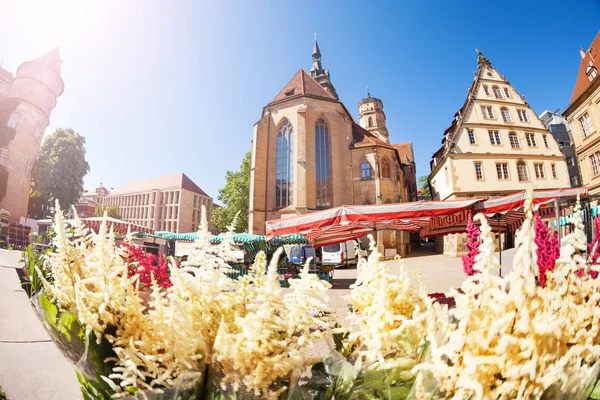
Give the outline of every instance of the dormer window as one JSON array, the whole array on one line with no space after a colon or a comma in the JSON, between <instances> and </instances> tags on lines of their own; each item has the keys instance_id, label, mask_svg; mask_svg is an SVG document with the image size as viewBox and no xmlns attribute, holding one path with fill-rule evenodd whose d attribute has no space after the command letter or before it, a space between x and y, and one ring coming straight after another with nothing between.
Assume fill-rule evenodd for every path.
<instances>
[{"instance_id":1,"label":"dormer window","mask_svg":"<svg viewBox=\"0 0 600 400\"><path fill-rule=\"evenodd\" d=\"M586 72L586 74L590 82L594 80L596 78L597 74L597 70L596 68L592 66L588 66Z\"/></svg>"}]
</instances>

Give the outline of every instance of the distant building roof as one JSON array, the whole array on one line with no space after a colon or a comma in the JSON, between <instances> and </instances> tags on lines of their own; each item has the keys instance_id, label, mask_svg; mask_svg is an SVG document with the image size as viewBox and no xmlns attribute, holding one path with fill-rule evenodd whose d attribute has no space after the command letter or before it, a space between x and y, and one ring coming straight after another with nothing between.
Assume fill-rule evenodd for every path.
<instances>
[{"instance_id":1,"label":"distant building roof","mask_svg":"<svg viewBox=\"0 0 600 400\"><path fill-rule=\"evenodd\" d=\"M130 182L116 189L109 194L110 196L134 193L147 192L154 190L184 189L209 197L205 192L183 173L178 173L171 175L146 179Z\"/></svg>"},{"instance_id":2,"label":"distant building roof","mask_svg":"<svg viewBox=\"0 0 600 400\"><path fill-rule=\"evenodd\" d=\"M271 102L272 103L283 100L304 96L306 95L319 97L331 100L338 100L329 93L314 79L306 72L301 68L291 79Z\"/></svg>"},{"instance_id":3,"label":"distant building roof","mask_svg":"<svg viewBox=\"0 0 600 400\"><path fill-rule=\"evenodd\" d=\"M390 144L383 140L378 138L376 135L370 132L356 123L352 122L352 128L353 140L352 147L356 148L374 146L380 146L388 148L394 148Z\"/></svg>"},{"instance_id":4,"label":"distant building roof","mask_svg":"<svg viewBox=\"0 0 600 400\"><path fill-rule=\"evenodd\" d=\"M401 162L414 162L414 156L412 142L405 142L407 143L395 144L391 145L396 149L399 155Z\"/></svg>"},{"instance_id":5,"label":"distant building roof","mask_svg":"<svg viewBox=\"0 0 600 400\"><path fill-rule=\"evenodd\" d=\"M600 30L587 51L581 51L582 58L573 93L571 100L571 103L575 101L587 88L591 83L588 77L588 72L589 68L596 68L596 70L600 69Z\"/></svg>"}]
</instances>

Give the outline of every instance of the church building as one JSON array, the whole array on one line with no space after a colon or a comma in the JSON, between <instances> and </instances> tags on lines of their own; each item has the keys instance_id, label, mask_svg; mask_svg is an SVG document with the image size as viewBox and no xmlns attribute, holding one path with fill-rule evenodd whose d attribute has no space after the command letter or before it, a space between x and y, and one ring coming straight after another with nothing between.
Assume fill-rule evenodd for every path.
<instances>
[{"instance_id":1,"label":"church building","mask_svg":"<svg viewBox=\"0 0 600 400\"><path fill-rule=\"evenodd\" d=\"M310 213L318 210L345 205L396 203L416 200L416 173L412 143L390 144L382 101L369 95L358 103L358 123L339 98L330 78L330 72L322 66L320 49L315 39L310 74L300 69L275 97L263 108L261 118L254 126L252 149L249 219L249 232L256 234L265 234L265 221ZM410 251L408 234L397 232L383 232L378 235L378 244L382 253L390 256L396 254L403 255Z\"/></svg>"}]
</instances>

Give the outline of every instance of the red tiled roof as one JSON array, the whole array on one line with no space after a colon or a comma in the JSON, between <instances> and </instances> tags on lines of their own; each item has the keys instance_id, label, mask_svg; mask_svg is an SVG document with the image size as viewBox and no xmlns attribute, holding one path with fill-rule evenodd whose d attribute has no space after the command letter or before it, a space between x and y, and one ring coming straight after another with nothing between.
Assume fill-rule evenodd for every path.
<instances>
[{"instance_id":1,"label":"red tiled roof","mask_svg":"<svg viewBox=\"0 0 600 400\"><path fill-rule=\"evenodd\" d=\"M571 103L579 97L587 88L591 83L587 75L588 67L594 67L598 70L600 70L600 30L582 59L576 81L573 94L571 99Z\"/></svg>"},{"instance_id":2,"label":"red tiled roof","mask_svg":"<svg viewBox=\"0 0 600 400\"><path fill-rule=\"evenodd\" d=\"M412 142L405 142L407 143L395 144L391 145L396 149L400 158L401 162L407 161L412 162L414 162L414 155L413 151Z\"/></svg>"},{"instance_id":3,"label":"red tiled roof","mask_svg":"<svg viewBox=\"0 0 600 400\"><path fill-rule=\"evenodd\" d=\"M382 146L388 148L393 148L390 144L385 141L380 139L370 132L359 125L353 122L352 126L353 142L352 146L355 148L374 146Z\"/></svg>"},{"instance_id":4,"label":"red tiled roof","mask_svg":"<svg viewBox=\"0 0 600 400\"><path fill-rule=\"evenodd\" d=\"M271 102L271 103L293 97L297 97L305 95L310 95L333 100L337 100L331 95L317 82L307 73L301 68L291 79Z\"/></svg>"}]
</instances>

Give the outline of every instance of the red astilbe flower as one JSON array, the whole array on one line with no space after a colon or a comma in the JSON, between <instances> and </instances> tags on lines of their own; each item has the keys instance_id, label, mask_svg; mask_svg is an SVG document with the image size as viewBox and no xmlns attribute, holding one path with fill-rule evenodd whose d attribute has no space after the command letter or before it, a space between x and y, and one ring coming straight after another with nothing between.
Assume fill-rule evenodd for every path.
<instances>
[{"instance_id":1,"label":"red astilbe flower","mask_svg":"<svg viewBox=\"0 0 600 400\"><path fill-rule=\"evenodd\" d=\"M463 267L464 272L469 276L474 275L477 271L473 268L475 264L475 257L479 252L479 247L480 243L479 239L480 235L480 231L474 223L470 215L467 226L467 234L468 240L465 245L467 249L467 255L462 257Z\"/></svg>"},{"instance_id":2,"label":"red astilbe flower","mask_svg":"<svg viewBox=\"0 0 600 400\"><path fill-rule=\"evenodd\" d=\"M539 274L539 283L541 287L545 287L548 273L553 271L555 266L556 261L559 257L560 253L560 248L558 236L558 232L555 231L551 233L549 228L542 220L538 212L536 212L534 229L535 233L535 242L537 246L536 255L537 253L537 262Z\"/></svg>"},{"instance_id":3,"label":"red astilbe flower","mask_svg":"<svg viewBox=\"0 0 600 400\"><path fill-rule=\"evenodd\" d=\"M138 275L141 284L148 286L152 285L152 278L154 278L160 287L165 288L172 286L172 284L168 271L168 263L161 253L158 257L150 253L146 253L137 245L125 242L123 245L128 251L128 255L125 259L129 265L129 276Z\"/></svg>"}]
</instances>

